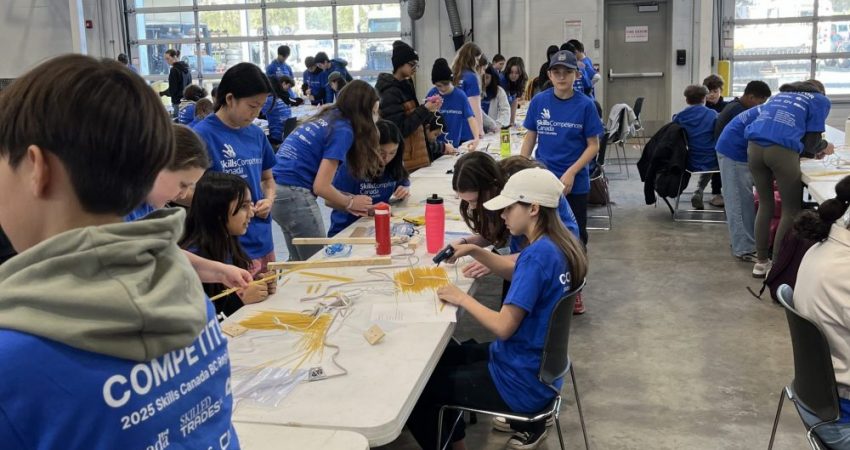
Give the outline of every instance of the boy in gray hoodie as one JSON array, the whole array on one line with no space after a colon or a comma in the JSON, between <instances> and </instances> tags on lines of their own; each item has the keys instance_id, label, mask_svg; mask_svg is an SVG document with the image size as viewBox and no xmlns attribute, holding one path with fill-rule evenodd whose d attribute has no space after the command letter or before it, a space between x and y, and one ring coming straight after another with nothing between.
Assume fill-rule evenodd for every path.
<instances>
[{"instance_id":1,"label":"boy in gray hoodie","mask_svg":"<svg viewBox=\"0 0 850 450\"><path fill-rule=\"evenodd\" d=\"M0 93L0 223L18 254L0 267L0 422L0 441L5 448L104 448L239 448L231 422L230 368L226 342L196 274L176 243L182 234L184 213L177 209L156 211L144 220L124 224L121 218L145 199L157 175L173 157L174 137L169 117L152 89L118 63L79 55L66 55L42 63Z\"/></svg>"}]
</instances>

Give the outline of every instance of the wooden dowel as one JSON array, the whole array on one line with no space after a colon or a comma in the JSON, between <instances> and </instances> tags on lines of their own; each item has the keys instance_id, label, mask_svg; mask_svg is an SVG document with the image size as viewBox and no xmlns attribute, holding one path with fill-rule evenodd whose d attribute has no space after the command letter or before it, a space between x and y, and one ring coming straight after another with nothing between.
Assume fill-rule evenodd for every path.
<instances>
[{"instance_id":1,"label":"wooden dowel","mask_svg":"<svg viewBox=\"0 0 850 450\"><path fill-rule=\"evenodd\" d=\"M273 270L292 270L300 268L328 268L343 267L366 266L383 266L392 264L392 258L388 256L384 257L354 258L345 258L327 259L312 261L299 261L277 262L272 262L268 264L268 269Z\"/></svg>"}]
</instances>

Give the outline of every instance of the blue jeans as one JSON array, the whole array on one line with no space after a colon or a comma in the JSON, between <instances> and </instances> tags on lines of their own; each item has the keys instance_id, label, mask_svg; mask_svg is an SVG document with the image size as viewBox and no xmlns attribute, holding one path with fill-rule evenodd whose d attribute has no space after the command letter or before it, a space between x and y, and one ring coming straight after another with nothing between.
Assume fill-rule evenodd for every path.
<instances>
[{"instance_id":1,"label":"blue jeans","mask_svg":"<svg viewBox=\"0 0 850 450\"><path fill-rule=\"evenodd\" d=\"M722 192L725 204L725 210L733 254L738 257L755 252L755 238L754 234L755 220L755 211L753 189L753 179L747 162L739 162L718 153L717 154L722 181Z\"/></svg>"},{"instance_id":2,"label":"blue jeans","mask_svg":"<svg viewBox=\"0 0 850 450\"><path fill-rule=\"evenodd\" d=\"M281 227L289 253L289 261L304 261L323 248L320 246L296 246L292 244L293 238L314 237L325 237L326 230L315 195L308 189L292 186L286 186L278 184L276 190L276 195L272 213L273 220Z\"/></svg>"},{"instance_id":3,"label":"blue jeans","mask_svg":"<svg viewBox=\"0 0 850 450\"><path fill-rule=\"evenodd\" d=\"M831 423L817 427L814 432L830 449L837 450L850 450L850 423ZM821 420L800 406L798 409L804 422L810 427L815 424L819 423Z\"/></svg>"}]
</instances>

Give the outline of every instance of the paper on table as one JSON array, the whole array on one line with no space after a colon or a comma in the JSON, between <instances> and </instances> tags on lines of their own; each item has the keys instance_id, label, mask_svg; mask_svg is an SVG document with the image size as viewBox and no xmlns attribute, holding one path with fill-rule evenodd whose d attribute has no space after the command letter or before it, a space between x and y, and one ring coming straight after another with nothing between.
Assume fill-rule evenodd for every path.
<instances>
[{"instance_id":1,"label":"paper on table","mask_svg":"<svg viewBox=\"0 0 850 450\"><path fill-rule=\"evenodd\" d=\"M401 302L397 303L379 303L373 304L370 318L372 322L379 321L411 323L436 322L456 322L456 306L448 304L429 302Z\"/></svg>"}]
</instances>

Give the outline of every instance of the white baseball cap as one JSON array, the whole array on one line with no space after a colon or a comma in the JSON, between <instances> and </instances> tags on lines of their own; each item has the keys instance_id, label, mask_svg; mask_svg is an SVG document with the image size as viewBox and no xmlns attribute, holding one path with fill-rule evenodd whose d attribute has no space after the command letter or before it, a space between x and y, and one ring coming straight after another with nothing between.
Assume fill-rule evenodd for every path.
<instances>
[{"instance_id":1,"label":"white baseball cap","mask_svg":"<svg viewBox=\"0 0 850 450\"><path fill-rule=\"evenodd\" d=\"M538 205L550 208L557 208L564 186L554 174L547 170L540 168L529 168L518 172L511 176L498 196L484 203L486 209L494 211L503 209L515 203L519 202Z\"/></svg>"}]
</instances>

